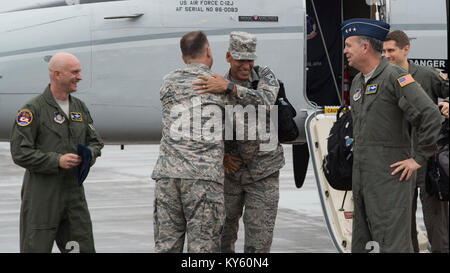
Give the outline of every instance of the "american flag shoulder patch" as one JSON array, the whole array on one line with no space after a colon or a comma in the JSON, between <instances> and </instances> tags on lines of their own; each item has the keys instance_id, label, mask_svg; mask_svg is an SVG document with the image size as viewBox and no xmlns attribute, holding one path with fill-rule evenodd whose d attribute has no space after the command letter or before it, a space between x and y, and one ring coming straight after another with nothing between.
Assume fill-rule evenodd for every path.
<instances>
[{"instance_id":1,"label":"american flag shoulder patch","mask_svg":"<svg viewBox=\"0 0 450 273\"><path fill-rule=\"evenodd\" d=\"M444 80L447 80L447 75L442 72L439 73L440 77Z\"/></svg>"},{"instance_id":2,"label":"american flag shoulder patch","mask_svg":"<svg viewBox=\"0 0 450 273\"><path fill-rule=\"evenodd\" d=\"M408 75L403 76L399 78L398 77L398 81L401 87L403 87L411 83L415 82L414 78L410 75L412 74L408 74Z\"/></svg>"}]
</instances>

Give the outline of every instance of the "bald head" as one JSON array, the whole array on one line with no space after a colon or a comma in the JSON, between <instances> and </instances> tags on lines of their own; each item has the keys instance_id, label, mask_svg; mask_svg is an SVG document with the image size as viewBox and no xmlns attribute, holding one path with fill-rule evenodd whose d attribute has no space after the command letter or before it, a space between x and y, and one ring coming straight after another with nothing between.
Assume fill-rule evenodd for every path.
<instances>
[{"instance_id":1,"label":"bald head","mask_svg":"<svg viewBox=\"0 0 450 273\"><path fill-rule=\"evenodd\" d=\"M77 91L77 84L81 79L81 67L80 63L77 58L73 55L65 52L61 52L55 54L50 60L48 66L50 78L51 85L54 90L61 90L62 92L69 93Z\"/></svg>"},{"instance_id":2,"label":"bald head","mask_svg":"<svg viewBox=\"0 0 450 273\"><path fill-rule=\"evenodd\" d=\"M48 66L49 71L62 71L68 64L79 63L78 59L73 55L69 53L61 52L60 53L56 53L50 60Z\"/></svg>"}]
</instances>

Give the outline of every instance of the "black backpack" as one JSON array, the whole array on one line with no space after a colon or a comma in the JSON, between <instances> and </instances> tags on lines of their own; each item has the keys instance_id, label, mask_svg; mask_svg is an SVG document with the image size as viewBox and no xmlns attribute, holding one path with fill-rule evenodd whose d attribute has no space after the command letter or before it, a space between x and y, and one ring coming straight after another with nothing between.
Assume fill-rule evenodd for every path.
<instances>
[{"instance_id":1,"label":"black backpack","mask_svg":"<svg viewBox=\"0 0 450 273\"><path fill-rule=\"evenodd\" d=\"M352 175L353 153L353 130L352 119L349 107L347 106L341 106L337 113L337 119L330 131L327 144L328 153L323 160L323 171L331 187L337 190L343 190L348 191L352 189ZM343 112L342 116L339 115Z\"/></svg>"},{"instance_id":2,"label":"black backpack","mask_svg":"<svg viewBox=\"0 0 450 273\"><path fill-rule=\"evenodd\" d=\"M296 112L294 108L288 100L285 93L284 83L277 79L280 86L276 101L275 103L278 107L278 138L279 142L287 142L295 140L299 134L297 126L294 120L295 115L296 117ZM258 81L252 81L252 88L256 90L257 89ZM259 70L259 66L254 66L253 68L257 74Z\"/></svg>"},{"instance_id":3,"label":"black backpack","mask_svg":"<svg viewBox=\"0 0 450 273\"><path fill-rule=\"evenodd\" d=\"M438 137L438 149L437 153L428 160L427 169L427 174L425 183L425 187L428 194L436 196L439 200L444 201L449 201L449 120L447 119L442 123L442 127Z\"/></svg>"}]
</instances>

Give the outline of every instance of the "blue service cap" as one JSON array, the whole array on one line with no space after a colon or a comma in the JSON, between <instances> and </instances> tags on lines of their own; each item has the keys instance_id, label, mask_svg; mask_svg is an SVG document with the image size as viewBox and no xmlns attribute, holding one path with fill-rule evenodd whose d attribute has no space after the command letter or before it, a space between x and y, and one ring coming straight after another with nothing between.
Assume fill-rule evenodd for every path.
<instances>
[{"instance_id":1,"label":"blue service cap","mask_svg":"<svg viewBox=\"0 0 450 273\"><path fill-rule=\"evenodd\" d=\"M364 18L355 18L344 21L341 25L341 30L345 41L345 39L351 36L366 36L370 37L375 38L381 41L384 41L390 29L390 25L387 23L381 21Z\"/></svg>"}]
</instances>

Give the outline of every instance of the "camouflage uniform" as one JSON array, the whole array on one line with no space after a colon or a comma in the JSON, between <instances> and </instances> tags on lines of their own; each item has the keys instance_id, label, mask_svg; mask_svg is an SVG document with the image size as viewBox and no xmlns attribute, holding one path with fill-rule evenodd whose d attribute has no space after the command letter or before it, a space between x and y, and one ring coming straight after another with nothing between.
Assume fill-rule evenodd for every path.
<instances>
[{"instance_id":1,"label":"camouflage uniform","mask_svg":"<svg viewBox=\"0 0 450 273\"><path fill-rule=\"evenodd\" d=\"M188 252L220 252L220 235L222 231L225 214L224 209L223 182L224 177L222 127L220 127L220 139L216 140L195 139L195 133L201 135L201 129L209 119L200 118L201 128L197 128L193 123L196 115L200 115L200 111L205 111L205 106L217 106L222 111L224 106L223 95L205 94L199 95L193 89L193 82L198 81L198 75L211 76L211 71L206 65L199 63L190 63L186 68L176 70L165 77L160 92L160 99L162 104L163 124L162 137L160 145L160 154L151 177L156 180L154 207L154 228L155 252L183 252L185 233L188 233L187 242ZM183 126L190 120L191 127L182 133L178 139L174 137L174 125L179 119L178 115L171 115L171 111L180 106L185 107L182 114L190 114L189 120L178 125ZM177 125L175 129L179 129Z\"/></svg>"},{"instance_id":2,"label":"camouflage uniform","mask_svg":"<svg viewBox=\"0 0 450 273\"><path fill-rule=\"evenodd\" d=\"M73 241L78 242L80 252L95 252L92 225L83 187L78 185L78 179L77 168L63 169L59 167L59 160L62 155L68 153L77 154L77 143L85 144L91 152L92 156L91 166L100 155L103 144L101 137L93 126L93 121L85 104L74 96L69 96L70 118L65 114L55 100L48 86L44 92L26 104L19 113L18 117L13 127L11 137L11 152L14 162L26 169L21 194L22 202L20 216L20 252L51 252L55 240L61 252L65 252L66 242ZM25 113L29 113L24 121L19 118Z\"/></svg>"},{"instance_id":3,"label":"camouflage uniform","mask_svg":"<svg viewBox=\"0 0 450 273\"><path fill-rule=\"evenodd\" d=\"M404 70L391 64L383 57L380 63L366 83L361 72L354 78L351 88L351 99L354 139L353 186L354 211L352 239L352 252L366 252L366 245L370 240L379 243L381 252L412 252L410 223L411 219L411 195L412 187L411 180L399 182L401 172L392 177L391 173L394 169L389 166L396 162L410 158L414 158L419 165L423 165L426 161L435 151L437 137L440 127L439 119L440 114L437 108L411 76L407 76ZM411 126L418 126L418 143L415 156L411 150Z\"/></svg>"},{"instance_id":4,"label":"camouflage uniform","mask_svg":"<svg viewBox=\"0 0 450 273\"><path fill-rule=\"evenodd\" d=\"M245 207L244 215L245 237L244 252L269 252L271 247L279 197L279 170L285 165L282 146L277 142L275 149L268 151L260 151L261 141L257 137L256 140L241 140L225 141L225 152L243 159L243 165L236 173L225 175L225 201L226 217L222 241L222 252L234 252L239 226L239 221ZM256 109L258 105L274 105L278 93L279 85L272 71L267 67L262 67L257 74L253 69L248 80L240 81L233 79L229 73L225 74L226 79L236 84L237 94L233 96L227 96L227 104L236 105L254 105ZM230 53L234 59L252 60L256 58L255 50L257 38L250 34L241 32L232 32L230 36ZM252 89L252 81L258 81L257 90ZM248 121L235 120L236 123ZM246 123L244 128L248 129ZM266 116L269 117L269 111Z\"/></svg>"},{"instance_id":5,"label":"camouflage uniform","mask_svg":"<svg viewBox=\"0 0 450 273\"><path fill-rule=\"evenodd\" d=\"M428 194L425 189L425 181L427 165L426 163L417 171L416 186L413 199L412 220L412 239L415 252L419 251L417 238L416 221L415 215L417 204L417 198L418 192L417 188L420 188L420 197L422 205L423 215L428 237L433 252L448 252L448 219L449 213L448 202L442 202L435 197ZM448 98L449 92L449 82L446 76L442 74L430 67L420 66L415 64L409 60L409 72L413 77L422 87L436 105L438 102L438 98ZM413 140L415 145L417 142L417 134L414 134Z\"/></svg>"}]
</instances>

